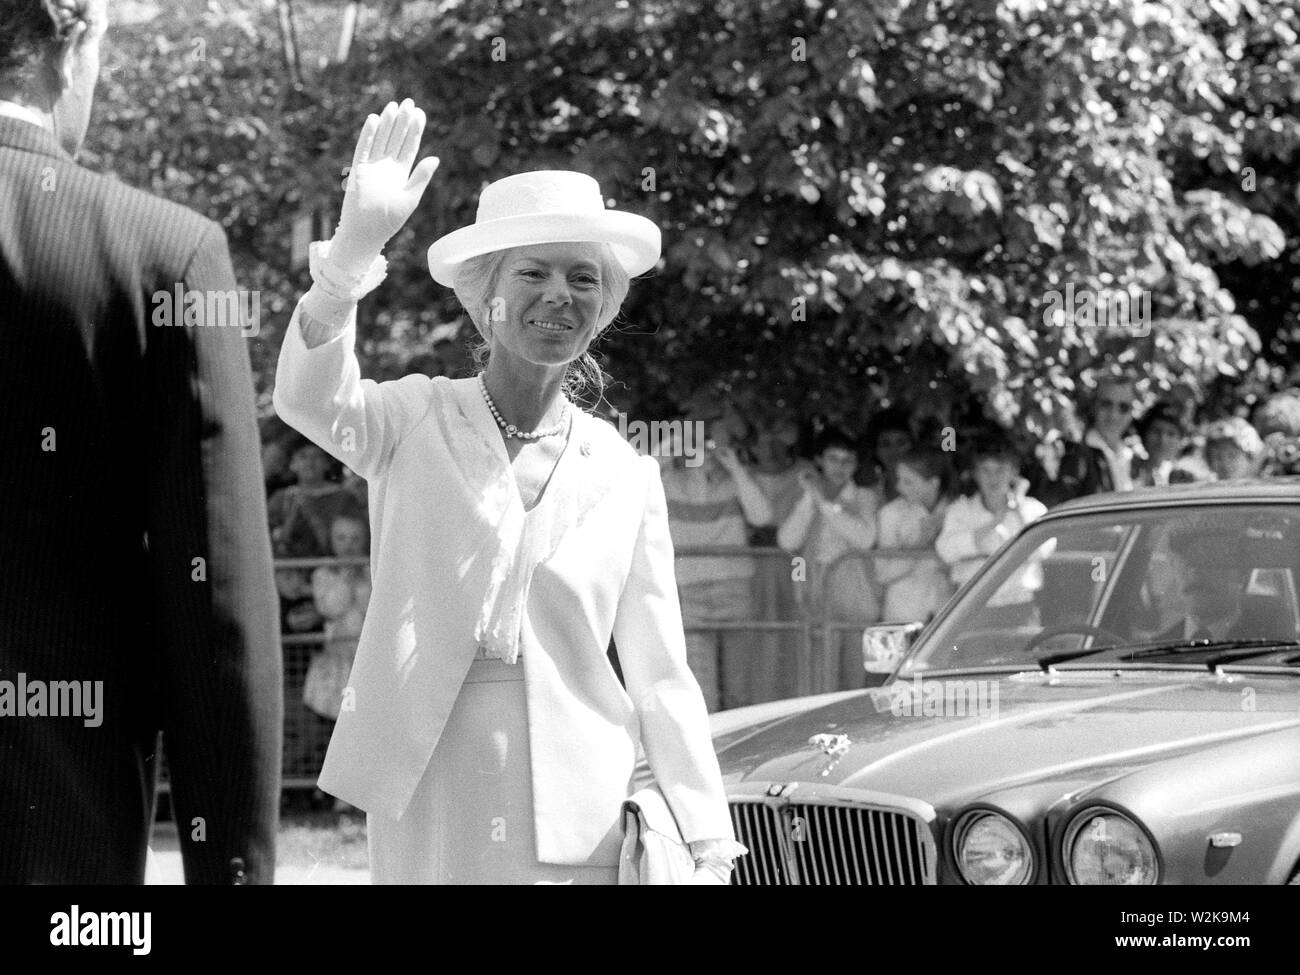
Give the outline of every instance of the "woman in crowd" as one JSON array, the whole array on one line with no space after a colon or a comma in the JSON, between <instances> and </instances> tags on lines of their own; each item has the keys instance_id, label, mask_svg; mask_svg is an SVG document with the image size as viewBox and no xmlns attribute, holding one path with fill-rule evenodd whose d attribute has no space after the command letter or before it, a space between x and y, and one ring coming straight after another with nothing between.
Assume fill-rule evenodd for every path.
<instances>
[{"instance_id":1,"label":"woman in crowd","mask_svg":"<svg viewBox=\"0 0 1300 975\"><path fill-rule=\"evenodd\" d=\"M1046 513L1046 506L1028 495L1028 482L1019 476L1019 455L1009 442L998 436L977 441L972 453L971 464L975 489L972 494L956 499L947 509L935 547L937 554L949 566L951 582L960 587L975 574L987 558L1024 527ZM1003 587L988 604L1009 625L1019 625L1031 619L1034 598L1041 585L1041 571L1032 566L1019 580Z\"/></svg>"},{"instance_id":2,"label":"woman in crowd","mask_svg":"<svg viewBox=\"0 0 1300 975\"><path fill-rule=\"evenodd\" d=\"M1144 413L1137 423L1137 428L1143 444L1144 454L1136 459L1133 470L1134 486L1160 486L1167 485L1178 466L1187 438L1187 431L1182 412L1175 404L1160 400Z\"/></svg>"},{"instance_id":3,"label":"woman in crowd","mask_svg":"<svg viewBox=\"0 0 1300 975\"><path fill-rule=\"evenodd\" d=\"M800 475L815 468L810 461L796 454L801 432L796 419L789 412L778 412L758 424L750 450L754 460L750 474L768 499L772 515L771 523L752 528L750 538L751 544L765 548L776 547L778 530L804 493ZM751 676L751 701L757 703L789 697L798 693L795 643L785 633L768 633L755 638ZM787 557L765 556L757 559L753 581L755 608L761 620L791 622L799 620L799 605Z\"/></svg>"},{"instance_id":4,"label":"woman in crowd","mask_svg":"<svg viewBox=\"0 0 1300 975\"><path fill-rule=\"evenodd\" d=\"M1204 454L1206 463L1216 480L1230 480L1254 477L1258 475L1265 456L1265 448L1262 438L1250 423L1241 417L1232 417L1214 421L1206 428Z\"/></svg>"},{"instance_id":5,"label":"woman in crowd","mask_svg":"<svg viewBox=\"0 0 1300 975\"><path fill-rule=\"evenodd\" d=\"M913 447L898 460L897 475L899 497L880 508L878 541L880 549L930 549L932 554L923 558L894 559L880 558L876 560L877 580L886 586L883 619L892 622L928 621L954 592L946 568L933 551L948 508L951 468L947 453L932 447Z\"/></svg>"},{"instance_id":6,"label":"woman in crowd","mask_svg":"<svg viewBox=\"0 0 1300 975\"><path fill-rule=\"evenodd\" d=\"M1131 490L1134 486L1133 469L1141 444L1130 434L1137 397L1137 379L1126 373L1109 373L1098 380L1090 411L1089 425L1082 441L1063 443L1059 457L1045 458L1045 476L1037 485L1038 496L1050 507L1067 500L1099 492Z\"/></svg>"},{"instance_id":7,"label":"woman in crowd","mask_svg":"<svg viewBox=\"0 0 1300 975\"><path fill-rule=\"evenodd\" d=\"M866 438L870 461L869 470L865 472L867 486L872 487L883 502L893 500L897 495L897 462L913 445L915 441L909 412L899 408L889 408L876 413L868 424Z\"/></svg>"},{"instance_id":8,"label":"woman in crowd","mask_svg":"<svg viewBox=\"0 0 1300 975\"><path fill-rule=\"evenodd\" d=\"M802 496L778 531L779 546L803 560L795 566L796 590L806 615L834 624L852 624L855 632L832 628L826 632L821 654L814 661L814 692L863 687L866 678L861 659L861 627L879 620L880 598L867 554L876 542L876 514L880 502L874 491L853 483L857 462L856 444L847 433L831 428L822 434L816 460L819 470L801 473Z\"/></svg>"},{"instance_id":9,"label":"woman in crowd","mask_svg":"<svg viewBox=\"0 0 1300 975\"><path fill-rule=\"evenodd\" d=\"M1267 456L1263 473L1267 476L1283 476L1300 474L1300 388L1289 388L1270 397L1257 407L1253 419L1253 424L1264 442Z\"/></svg>"},{"instance_id":10,"label":"woman in crowd","mask_svg":"<svg viewBox=\"0 0 1300 975\"><path fill-rule=\"evenodd\" d=\"M704 454L694 467L680 451L664 469L662 475L674 551L700 546L747 547L750 527L771 522L770 503L739 456L735 445L743 434L743 420L729 413L708 420ZM676 570L683 617L687 626L750 620L755 616L753 593L754 559L743 556L714 555L678 557ZM698 631L686 633L687 656L710 711L752 704L751 671L754 664L755 634L741 631Z\"/></svg>"}]
</instances>

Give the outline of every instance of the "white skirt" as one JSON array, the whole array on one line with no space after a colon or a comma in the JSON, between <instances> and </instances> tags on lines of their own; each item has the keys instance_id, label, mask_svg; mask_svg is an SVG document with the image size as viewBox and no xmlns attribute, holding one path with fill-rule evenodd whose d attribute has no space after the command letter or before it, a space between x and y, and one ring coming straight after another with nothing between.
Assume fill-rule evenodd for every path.
<instances>
[{"instance_id":1,"label":"white skirt","mask_svg":"<svg viewBox=\"0 0 1300 975\"><path fill-rule=\"evenodd\" d=\"M617 867L571 866L539 863L536 856L531 766L523 665L482 658L473 662L429 764L404 815L398 821L373 812L367 816L371 879L374 884L617 884Z\"/></svg>"}]
</instances>

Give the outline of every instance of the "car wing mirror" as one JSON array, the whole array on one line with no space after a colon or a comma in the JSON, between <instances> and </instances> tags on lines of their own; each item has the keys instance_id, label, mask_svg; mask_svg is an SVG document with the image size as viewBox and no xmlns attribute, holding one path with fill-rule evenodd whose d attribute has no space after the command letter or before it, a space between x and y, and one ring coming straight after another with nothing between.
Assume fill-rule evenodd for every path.
<instances>
[{"instance_id":1,"label":"car wing mirror","mask_svg":"<svg viewBox=\"0 0 1300 975\"><path fill-rule=\"evenodd\" d=\"M869 673L888 674L892 672L924 627L923 622L912 622L896 623L890 622L871 625L864 630L862 644L864 670Z\"/></svg>"}]
</instances>

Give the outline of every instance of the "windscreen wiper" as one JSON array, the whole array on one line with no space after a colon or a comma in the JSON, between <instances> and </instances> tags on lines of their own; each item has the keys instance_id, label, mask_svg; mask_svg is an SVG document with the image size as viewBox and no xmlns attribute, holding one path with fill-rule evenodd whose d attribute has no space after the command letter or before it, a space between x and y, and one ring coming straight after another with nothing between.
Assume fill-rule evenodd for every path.
<instances>
[{"instance_id":1,"label":"windscreen wiper","mask_svg":"<svg viewBox=\"0 0 1300 975\"><path fill-rule=\"evenodd\" d=\"M1269 641L1269 646L1262 646L1229 651L1212 657L1205 661L1207 667L1212 673L1221 665L1258 656L1265 656L1283 650L1300 648L1300 642L1284 640ZM1287 663L1300 662L1300 658L1291 658Z\"/></svg>"},{"instance_id":2,"label":"windscreen wiper","mask_svg":"<svg viewBox=\"0 0 1300 975\"><path fill-rule=\"evenodd\" d=\"M1256 652L1260 652L1259 648L1283 647L1295 644L1275 639L1229 640L1217 641L1209 639L1172 641L1154 646L1143 648L1121 656L1120 660L1135 660L1153 657L1171 653L1176 654L1211 649L1218 649L1226 651L1249 648L1256 648Z\"/></svg>"},{"instance_id":3,"label":"windscreen wiper","mask_svg":"<svg viewBox=\"0 0 1300 975\"><path fill-rule=\"evenodd\" d=\"M1232 650L1236 649L1284 647L1290 645L1285 641L1263 639L1249 640L1217 641L1209 639L1184 639L1176 641L1151 641L1129 644L1101 646L1049 655L1038 660L1041 670L1046 671L1053 666L1109 651L1132 648L1132 652L1119 656L1119 660L1130 661L1172 653L1179 653L1213 649Z\"/></svg>"}]
</instances>

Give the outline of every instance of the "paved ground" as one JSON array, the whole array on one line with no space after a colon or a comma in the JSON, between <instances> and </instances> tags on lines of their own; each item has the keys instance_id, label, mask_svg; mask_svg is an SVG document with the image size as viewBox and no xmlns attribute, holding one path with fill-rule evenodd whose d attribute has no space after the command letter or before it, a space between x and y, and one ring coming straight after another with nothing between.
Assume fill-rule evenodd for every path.
<instances>
[{"instance_id":1,"label":"paved ground","mask_svg":"<svg viewBox=\"0 0 1300 975\"><path fill-rule=\"evenodd\" d=\"M152 838L146 883L153 885L183 885L183 871L178 837L173 823L155 824ZM295 863L279 863L276 872L276 885L316 885L369 884L369 873L368 869L351 869L324 863L306 865Z\"/></svg>"}]
</instances>

